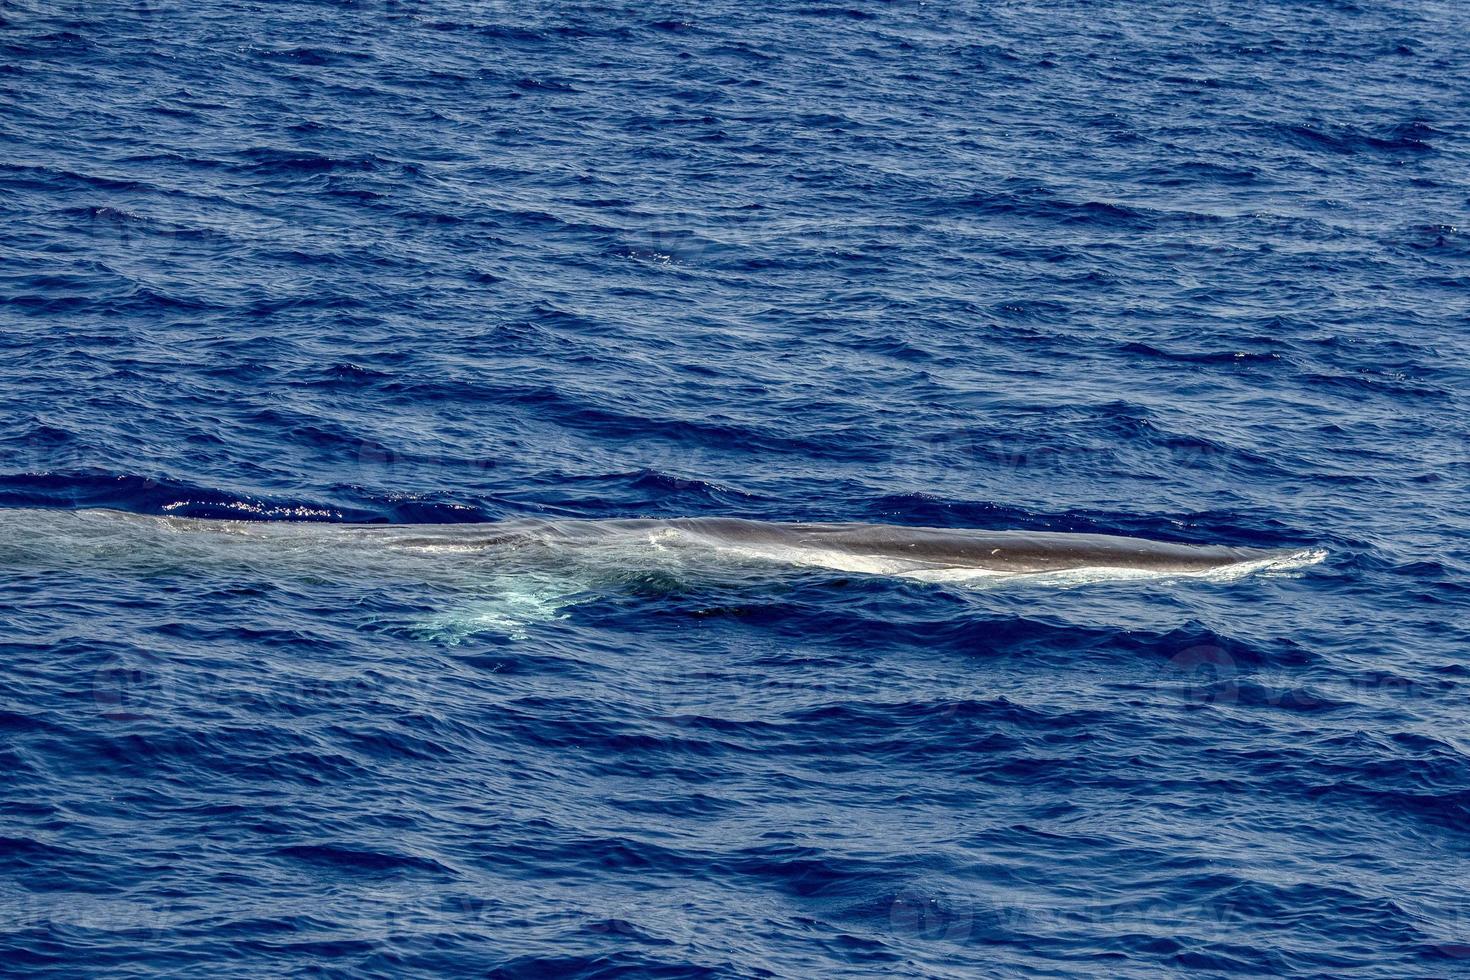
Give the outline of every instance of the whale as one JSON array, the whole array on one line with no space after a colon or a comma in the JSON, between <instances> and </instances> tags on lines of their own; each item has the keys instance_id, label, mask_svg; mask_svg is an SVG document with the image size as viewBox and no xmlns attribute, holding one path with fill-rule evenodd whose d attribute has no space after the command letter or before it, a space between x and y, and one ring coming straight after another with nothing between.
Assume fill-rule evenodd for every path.
<instances>
[{"instance_id":1,"label":"whale","mask_svg":"<svg viewBox=\"0 0 1470 980\"><path fill-rule=\"evenodd\" d=\"M1164 541L1104 534L924 527L888 524L777 522L725 517L583 519L528 517L481 523L395 525L303 520L198 518L96 509L0 508L0 575L31 578L57 572L84 582L117 575L133 583L166 580L170 589L283 585L304 595L330 584L338 595L398 597L426 611L399 625L415 638L454 644L487 630L515 640L528 639L533 626L568 617L569 608L600 599L629 598L708 588L765 591L795 575L872 576L966 590L998 588L1065 588L1134 580L1201 579L1227 582L1250 575L1287 573L1322 560L1326 552L1315 548L1269 548Z\"/></svg>"},{"instance_id":2,"label":"whale","mask_svg":"<svg viewBox=\"0 0 1470 980\"><path fill-rule=\"evenodd\" d=\"M1326 552L1309 548L1271 548L1164 541L1108 534L928 527L873 523L780 522L724 517L640 518L514 518L494 522L426 525L349 524L315 521L218 519L144 515L113 510L42 510L0 509L0 554L28 536L34 550L54 551L65 546L107 548L125 555L173 545L179 551L207 549L214 557L227 559L232 551L243 558L297 561L314 555L327 562L365 561L365 556L458 556L461 565L601 562L646 566L757 565L831 569L840 572L944 581L1077 577L1084 579L1236 575L1298 567L1320 561Z\"/></svg>"},{"instance_id":3,"label":"whale","mask_svg":"<svg viewBox=\"0 0 1470 980\"><path fill-rule=\"evenodd\" d=\"M571 548L635 541L709 550L779 563L823 567L836 570L923 578L935 573L974 573L979 576L1033 576L1085 570L1162 575L1199 575L1242 567L1256 570L1301 562L1303 549L1250 547L1179 543L1096 533L961 529L862 523L791 523L717 517L661 519L510 520L487 525L420 526L388 538L396 547L482 549L542 546Z\"/></svg>"}]
</instances>

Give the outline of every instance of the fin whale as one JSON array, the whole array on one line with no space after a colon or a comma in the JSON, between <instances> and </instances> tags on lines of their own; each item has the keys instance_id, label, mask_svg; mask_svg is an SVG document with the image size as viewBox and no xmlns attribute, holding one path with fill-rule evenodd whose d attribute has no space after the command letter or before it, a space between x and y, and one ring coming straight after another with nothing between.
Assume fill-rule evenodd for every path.
<instances>
[{"instance_id":1,"label":"fin whale","mask_svg":"<svg viewBox=\"0 0 1470 980\"><path fill-rule=\"evenodd\" d=\"M937 528L861 523L785 523L717 517L658 519L561 519L519 518L480 524L380 525L158 517L106 510L56 511L0 509L0 555L28 540L31 553L41 555L67 542L125 555L135 551L205 552L222 561L234 556L265 562L314 555L321 564L359 561L370 567L397 555L426 557L447 565L594 564L606 567L653 567L673 563L685 569L734 563L800 566L940 581L1004 578L1075 578L1084 581L1114 577L1232 575L1314 563L1326 555L1323 551L1174 543L1102 534ZM459 556L458 562L443 561L449 552Z\"/></svg>"},{"instance_id":2,"label":"fin whale","mask_svg":"<svg viewBox=\"0 0 1470 980\"><path fill-rule=\"evenodd\" d=\"M1219 582L1312 564L1326 556L1323 551L1171 543L1110 535L930 528L858 523L778 523L730 518L622 519L516 519L480 524L372 525L298 521L207 519L140 515L121 511L0 508L0 577L58 574L88 581L103 572L134 582L161 579L212 588L264 582L309 594L321 586L363 597L370 610L382 595L393 597L379 620L383 628L453 645L485 630L524 640L532 624L565 618L567 608L604 597L659 594L691 588L761 588L803 569L935 583L968 590L1007 586L1068 588L1093 583L1185 577Z\"/></svg>"},{"instance_id":3,"label":"fin whale","mask_svg":"<svg viewBox=\"0 0 1470 980\"><path fill-rule=\"evenodd\" d=\"M1043 573L1088 568L1118 568L1165 573L1203 572L1223 567L1290 557L1295 551L1229 546L1180 544L1101 534L953 529L874 524L785 524L722 518L695 518L666 521L661 524L713 542L745 547L766 546L818 554L831 553L891 563L905 570L966 569L1015 574Z\"/></svg>"},{"instance_id":4,"label":"fin whale","mask_svg":"<svg viewBox=\"0 0 1470 980\"><path fill-rule=\"evenodd\" d=\"M515 520L489 525L446 525L397 540L398 545L428 547L454 542L464 546L591 544L619 539L666 540L800 565L816 565L844 570L920 576L927 572L970 572L1012 576L1042 574L1094 569L1165 575L1207 573L1236 566L1268 567L1318 554L1304 550L1175 543L1105 534L957 529L857 523L784 523L728 518L677 518L673 519Z\"/></svg>"}]
</instances>

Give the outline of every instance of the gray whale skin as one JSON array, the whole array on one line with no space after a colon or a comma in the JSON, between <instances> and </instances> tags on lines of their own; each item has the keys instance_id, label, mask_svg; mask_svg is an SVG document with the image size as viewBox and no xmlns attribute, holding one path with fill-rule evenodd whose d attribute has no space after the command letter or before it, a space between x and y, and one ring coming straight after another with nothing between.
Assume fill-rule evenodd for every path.
<instances>
[{"instance_id":1,"label":"gray whale skin","mask_svg":"<svg viewBox=\"0 0 1470 980\"><path fill-rule=\"evenodd\" d=\"M651 537L672 532L694 543L799 559L802 555L863 559L894 567L893 571L970 570L1008 574L1029 574L1085 569L1119 569L1166 574L1196 574L1243 564L1266 564L1303 557L1303 550L1170 543L1104 534L956 529L853 523L784 523L725 518L678 518L674 519L512 520L486 525L439 525L426 535L424 526L395 543L405 546L455 543L461 546L592 544L619 538Z\"/></svg>"}]
</instances>

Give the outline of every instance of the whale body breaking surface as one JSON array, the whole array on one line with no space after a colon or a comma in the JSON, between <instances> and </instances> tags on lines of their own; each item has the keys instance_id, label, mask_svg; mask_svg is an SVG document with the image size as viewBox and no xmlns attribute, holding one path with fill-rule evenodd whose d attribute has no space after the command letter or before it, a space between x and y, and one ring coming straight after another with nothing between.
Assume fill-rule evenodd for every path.
<instances>
[{"instance_id":1,"label":"whale body breaking surface","mask_svg":"<svg viewBox=\"0 0 1470 980\"><path fill-rule=\"evenodd\" d=\"M1325 551L1174 543L1100 534L931 528L859 523L785 523L725 518L627 519L511 519L497 522L425 525L351 524L303 520L243 520L141 515L120 510L0 509L0 574L55 572L95 576L100 570L138 580L169 582L167 588L256 588L262 583L309 590L331 584L339 597L376 595L412 612L384 624L419 639L456 643L485 631L524 640L533 625L567 618L569 608L600 599L713 588L762 589L790 575L822 571L942 584L969 590L996 587L1069 587L1096 583L1178 578L1230 581L1255 573L1282 573L1321 561Z\"/></svg>"},{"instance_id":2,"label":"whale body breaking surface","mask_svg":"<svg viewBox=\"0 0 1470 980\"><path fill-rule=\"evenodd\" d=\"M165 549L247 559L274 556L289 564L318 556L334 562L361 561L372 551L380 562L396 555L467 564L500 563L627 563L689 567L720 565L780 565L958 583L1018 579L1076 582L1147 577L1236 577L1254 572L1297 568L1322 560L1324 550L1175 543L1105 534L940 528L858 523L787 523L712 517L660 519L510 519L491 523L423 525L339 524L318 522L231 520L142 515L110 510L57 511L0 509L0 554L18 549L55 553L71 547L129 557Z\"/></svg>"}]
</instances>

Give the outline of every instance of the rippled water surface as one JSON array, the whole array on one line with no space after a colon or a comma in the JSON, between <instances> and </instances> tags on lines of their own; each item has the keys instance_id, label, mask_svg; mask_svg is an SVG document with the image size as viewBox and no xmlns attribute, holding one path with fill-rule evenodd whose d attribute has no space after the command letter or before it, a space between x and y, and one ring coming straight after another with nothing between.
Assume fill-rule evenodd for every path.
<instances>
[{"instance_id":1,"label":"rippled water surface","mask_svg":"<svg viewBox=\"0 0 1470 980\"><path fill-rule=\"evenodd\" d=\"M622 3L0 0L0 869L0 964L59 975L1149 975L1178 971L1395 977L1470 973L1470 502L1470 9L1455 0L1090 2ZM973 587L816 566L764 571L647 542L593 563L575 553L375 548L353 534L181 532L148 516L353 524L692 516L1104 533L1207 544L1326 550L1321 564L1227 580L1169 578Z\"/></svg>"}]
</instances>

